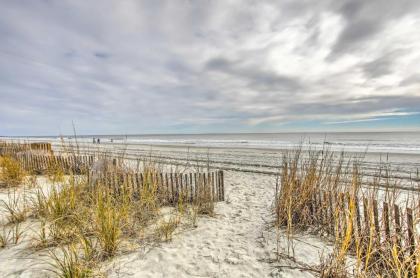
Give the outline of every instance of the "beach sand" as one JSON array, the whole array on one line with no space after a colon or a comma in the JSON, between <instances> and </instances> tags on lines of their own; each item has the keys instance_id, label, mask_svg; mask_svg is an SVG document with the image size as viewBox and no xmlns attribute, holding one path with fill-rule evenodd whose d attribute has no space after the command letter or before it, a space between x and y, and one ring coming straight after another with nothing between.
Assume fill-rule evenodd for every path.
<instances>
[{"instance_id":1,"label":"beach sand","mask_svg":"<svg viewBox=\"0 0 420 278\"><path fill-rule=\"evenodd\" d=\"M118 256L101 264L100 269L110 277L313 277L312 273L284 267L279 268L278 265L294 265L288 260L276 261L276 233L272 226L273 216L271 211L275 187L275 177L266 175L229 171L225 172L226 202L217 203L214 217L200 217L197 228L176 232L172 241L161 243L157 246L143 246L127 254ZM46 252L35 252L31 247L31 239L35 234L36 221L28 220L23 224L25 232L23 240L16 245L12 244L0 251L0 277L45 277L52 276L52 272L47 272L48 264L48 258L44 256ZM331 246L314 236L306 235L299 235L299 240L295 242L295 255L297 260L312 265L319 264L319 253L331 251ZM1 192L0 198L5 200L9 197L6 192ZM281 240L282 248L286 248L285 240Z\"/></svg>"},{"instance_id":2,"label":"beach sand","mask_svg":"<svg viewBox=\"0 0 420 278\"><path fill-rule=\"evenodd\" d=\"M331 242L315 235L296 233L293 242L293 253L288 247L285 233L281 231L278 234L272 224L274 220L272 209L276 184L276 175L281 159L281 152L271 150L211 149L198 148L188 149L176 147L125 146L105 144L101 145L86 144L81 150L91 152L103 152L123 155L134 167L136 163L135 157L142 155L144 159L153 158L164 164L176 164L182 169L193 168L198 165L204 167L209 163L211 167L225 169L225 201L216 204L214 217L200 217L196 228L176 231L172 240L154 245L147 244L127 253L118 255L111 260L101 263L99 270L110 277L314 277L314 272L300 269L292 260L286 258L288 254L293 256L301 265L316 266L320 264L320 255L326 256L333 251ZM31 247L31 238L35 237L34 230L40 224L33 220L29 220L21 225L26 228L23 238L17 245L12 244L0 250L0 277L45 277L52 276L51 272L47 272L48 259L43 252L35 252ZM418 164L398 164L401 169L415 168ZM1 191L0 199L7 200L8 196L6 191ZM374 166L372 155L368 159L367 167ZM47 181L43 178L39 178L40 183L47 187ZM280 259L276 255L278 250L283 254ZM5 213L0 211L0 221L4 221L1 216ZM56 153L61 148L55 146Z\"/></svg>"}]
</instances>

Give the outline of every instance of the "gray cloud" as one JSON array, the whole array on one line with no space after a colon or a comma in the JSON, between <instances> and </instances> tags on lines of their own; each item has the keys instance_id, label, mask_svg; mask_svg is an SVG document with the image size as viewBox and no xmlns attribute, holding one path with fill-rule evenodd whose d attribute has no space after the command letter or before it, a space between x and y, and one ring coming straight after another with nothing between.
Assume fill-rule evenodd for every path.
<instances>
[{"instance_id":1,"label":"gray cloud","mask_svg":"<svg viewBox=\"0 0 420 278\"><path fill-rule=\"evenodd\" d=\"M375 78L390 74L393 72L393 67L394 63L399 57L403 55L404 51L402 50L396 50L390 53L386 53L381 56L362 65L362 69L367 78Z\"/></svg>"},{"instance_id":2,"label":"gray cloud","mask_svg":"<svg viewBox=\"0 0 420 278\"><path fill-rule=\"evenodd\" d=\"M280 74L276 74L275 72L259 69L258 66L245 66L238 62L230 61L221 57L212 59L207 62L206 67L208 69L237 77L245 80L248 87L253 88L258 91L278 91L295 92L303 89L302 84L298 77L288 76Z\"/></svg>"},{"instance_id":3,"label":"gray cloud","mask_svg":"<svg viewBox=\"0 0 420 278\"><path fill-rule=\"evenodd\" d=\"M403 87L418 84L420 84L420 74L414 74L408 77L403 79L399 84L399 86Z\"/></svg>"},{"instance_id":4,"label":"gray cloud","mask_svg":"<svg viewBox=\"0 0 420 278\"><path fill-rule=\"evenodd\" d=\"M378 77L392 73L391 69L392 65L392 60L387 57L381 57L379 58L374 60L367 63L362 66L364 72L366 76L370 78L374 78Z\"/></svg>"},{"instance_id":5,"label":"gray cloud","mask_svg":"<svg viewBox=\"0 0 420 278\"><path fill-rule=\"evenodd\" d=\"M253 115L253 120L258 123L262 123L274 121L282 121L284 122L300 120L323 120L327 123L332 123L359 122L384 118L390 119L401 116L420 115L420 96L404 97L380 96L367 98L347 99L339 102L309 103L299 103L293 104L287 107L285 112L280 114L273 110L269 114L264 113Z\"/></svg>"},{"instance_id":6,"label":"gray cloud","mask_svg":"<svg viewBox=\"0 0 420 278\"><path fill-rule=\"evenodd\" d=\"M330 58L336 58L337 55L358 49L363 48L363 44L367 41L377 39L376 36L383 31L384 31L388 24L396 23L394 21L409 15L416 15L420 7L420 2L415 0L392 1L382 0L373 0L369 1L359 0L348 0L344 1L338 1L334 4L336 12L340 14L344 20L344 27L331 50Z\"/></svg>"},{"instance_id":7,"label":"gray cloud","mask_svg":"<svg viewBox=\"0 0 420 278\"><path fill-rule=\"evenodd\" d=\"M247 131L262 127L268 122L281 124L304 120L317 120L322 130L322 123L332 118L341 120L368 119L381 114L390 117L418 111L420 82L417 73L420 59L419 16L419 2L414 0L394 1L334 1L330 0L314 1L137 1L59 1L5 1L0 11L0 134L55 134L59 132L71 132L71 120L75 122L81 133L115 133Z\"/></svg>"}]
</instances>

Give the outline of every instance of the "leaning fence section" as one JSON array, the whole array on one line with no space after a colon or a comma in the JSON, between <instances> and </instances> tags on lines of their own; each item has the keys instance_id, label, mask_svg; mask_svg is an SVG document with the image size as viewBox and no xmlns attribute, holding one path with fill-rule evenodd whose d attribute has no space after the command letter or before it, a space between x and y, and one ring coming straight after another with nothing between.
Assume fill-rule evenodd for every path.
<instances>
[{"instance_id":1,"label":"leaning fence section","mask_svg":"<svg viewBox=\"0 0 420 278\"><path fill-rule=\"evenodd\" d=\"M22 166L25 170L29 172L33 172L37 174L42 174L46 173L50 169L61 169L65 173L69 173L80 174L87 173L90 168L94 162L94 156L84 155L71 155L67 156L61 155L36 154L25 152L15 154L15 156L20 162Z\"/></svg>"},{"instance_id":2,"label":"leaning fence section","mask_svg":"<svg viewBox=\"0 0 420 278\"><path fill-rule=\"evenodd\" d=\"M398 255L401 262L410 261L414 276L416 272L416 259L420 246L419 238L416 236L415 221L418 208L404 207L395 203L381 202L374 198L358 197L352 196L351 192L344 192L337 193L321 191L314 195L313 206L309 209L314 219L314 222L318 223L324 232L337 238L351 237L350 249L355 249L357 244L359 244L359 249L366 253L369 249L376 250L376 256L386 256L385 252L394 252Z\"/></svg>"},{"instance_id":3,"label":"leaning fence section","mask_svg":"<svg viewBox=\"0 0 420 278\"><path fill-rule=\"evenodd\" d=\"M203 197L214 202L220 201L224 201L225 192L224 187L224 176L223 171L187 173L166 173L162 172L144 173L138 173L118 171L103 172L99 177L94 176L95 184L100 183L105 184L116 194L120 194L122 190L130 189L134 196L140 196L146 187L156 186L157 194L164 202L173 204L183 201L192 203ZM58 155L52 152L50 143L8 143L0 141L0 155L8 155L17 159L26 171L37 174L44 174L51 170L60 169L66 174L86 174L88 179L90 185L93 179L91 170L97 158L93 155L82 155L78 154ZM114 157L113 161L117 161Z\"/></svg>"},{"instance_id":4,"label":"leaning fence section","mask_svg":"<svg viewBox=\"0 0 420 278\"><path fill-rule=\"evenodd\" d=\"M21 152L34 151L38 151L48 153L52 153L52 148L51 143L45 142L23 143L17 143L2 141L0 141L0 155L14 155L17 153Z\"/></svg>"},{"instance_id":5,"label":"leaning fence section","mask_svg":"<svg viewBox=\"0 0 420 278\"><path fill-rule=\"evenodd\" d=\"M149 188L155 186L157 195L163 203L175 204L181 201L189 203L193 203L201 198L215 202L224 201L225 197L224 182L224 176L223 171L213 171L215 172L197 173L165 173L161 172L145 173L127 173L109 172L102 174L99 178L94 180L93 186L99 183L104 184L116 194L121 194L123 190L129 190L132 195L136 197L140 197L145 188ZM92 176L88 174L88 180L92 183Z\"/></svg>"}]
</instances>

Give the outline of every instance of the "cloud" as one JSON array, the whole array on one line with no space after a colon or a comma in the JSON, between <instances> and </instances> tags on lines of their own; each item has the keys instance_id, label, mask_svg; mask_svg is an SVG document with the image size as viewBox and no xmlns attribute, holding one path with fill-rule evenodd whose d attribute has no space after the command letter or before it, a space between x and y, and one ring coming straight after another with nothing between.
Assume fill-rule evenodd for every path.
<instances>
[{"instance_id":1,"label":"cloud","mask_svg":"<svg viewBox=\"0 0 420 278\"><path fill-rule=\"evenodd\" d=\"M340 102L336 102L330 103L326 102L322 103L300 103L289 106L286 112L278 115L275 110L268 116L265 112L261 115L256 115L250 119L248 123L252 125L256 125L266 123L278 122L282 124L294 121L311 121L316 120L321 121L325 124L340 123L348 123L361 122L391 119L397 117L414 116L420 114L420 96L406 97L379 96L375 97L359 98L346 99Z\"/></svg>"},{"instance_id":2,"label":"cloud","mask_svg":"<svg viewBox=\"0 0 420 278\"><path fill-rule=\"evenodd\" d=\"M259 91L281 91L294 92L302 89L302 85L298 77L288 76L282 74L278 74L272 71L268 71L254 66L253 67L241 65L241 62L234 62L221 58L213 58L207 62L206 67L208 69L230 75L234 78L244 79L247 86Z\"/></svg>"},{"instance_id":3,"label":"cloud","mask_svg":"<svg viewBox=\"0 0 420 278\"><path fill-rule=\"evenodd\" d=\"M420 74L414 74L408 77L403 79L399 84L399 86L403 87L418 84L420 84Z\"/></svg>"},{"instance_id":4,"label":"cloud","mask_svg":"<svg viewBox=\"0 0 420 278\"><path fill-rule=\"evenodd\" d=\"M364 48L366 43L380 39L377 36L383 32L382 36L386 36L385 31L389 25L402 18L411 14L415 16L420 8L420 3L415 0L392 1L382 0L373 0L369 1L359 0L346 0L344 1L338 1L332 5L337 13L341 15L344 22L344 26L331 50L330 58L334 59L341 54Z\"/></svg>"},{"instance_id":5,"label":"cloud","mask_svg":"<svg viewBox=\"0 0 420 278\"><path fill-rule=\"evenodd\" d=\"M420 61L419 1L409 0L396 2L375 0L322 1L217 1L110 1L6 1L0 10L0 134L43 134L72 133L72 119L80 133L129 133L253 131L268 127L275 132L287 125L307 121L321 130L326 122L375 119L384 113L401 113L397 117L410 117L420 110L420 81L417 74Z\"/></svg>"},{"instance_id":6,"label":"cloud","mask_svg":"<svg viewBox=\"0 0 420 278\"><path fill-rule=\"evenodd\" d=\"M387 53L381 56L362 65L362 68L367 78L375 78L390 74L392 74L393 70L394 62L402 55L401 51L395 51L392 53Z\"/></svg>"},{"instance_id":7,"label":"cloud","mask_svg":"<svg viewBox=\"0 0 420 278\"><path fill-rule=\"evenodd\" d=\"M94 55L95 56L99 58L105 59L110 57L110 55L106 53L102 52L95 52Z\"/></svg>"},{"instance_id":8,"label":"cloud","mask_svg":"<svg viewBox=\"0 0 420 278\"><path fill-rule=\"evenodd\" d=\"M335 121L329 122L325 122L325 124L332 125L338 124L357 123L363 122L380 121L389 120L397 118L403 116L409 116L416 115L420 114L420 112L408 112L388 111L384 111L378 113L365 115L363 116L358 116L357 118L345 120Z\"/></svg>"}]
</instances>

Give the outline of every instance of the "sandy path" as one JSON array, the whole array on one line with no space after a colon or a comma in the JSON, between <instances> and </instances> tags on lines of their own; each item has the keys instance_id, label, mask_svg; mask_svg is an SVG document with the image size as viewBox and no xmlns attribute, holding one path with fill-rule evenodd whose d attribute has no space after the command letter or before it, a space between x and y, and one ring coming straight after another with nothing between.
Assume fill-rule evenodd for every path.
<instances>
[{"instance_id":1,"label":"sandy path","mask_svg":"<svg viewBox=\"0 0 420 278\"><path fill-rule=\"evenodd\" d=\"M181 234L174 238L172 242L164 243L159 247L155 247L146 254L142 253L136 253L124 256L114 261L113 268L108 272L111 277L131 276L136 277L265 277L270 276L272 268L267 261L274 246L265 242L262 233L266 226L266 222L270 220L270 210L274 181L273 177L239 173L226 172L226 202L217 204L216 211L218 215L214 218L201 218L196 229Z\"/></svg>"}]
</instances>

